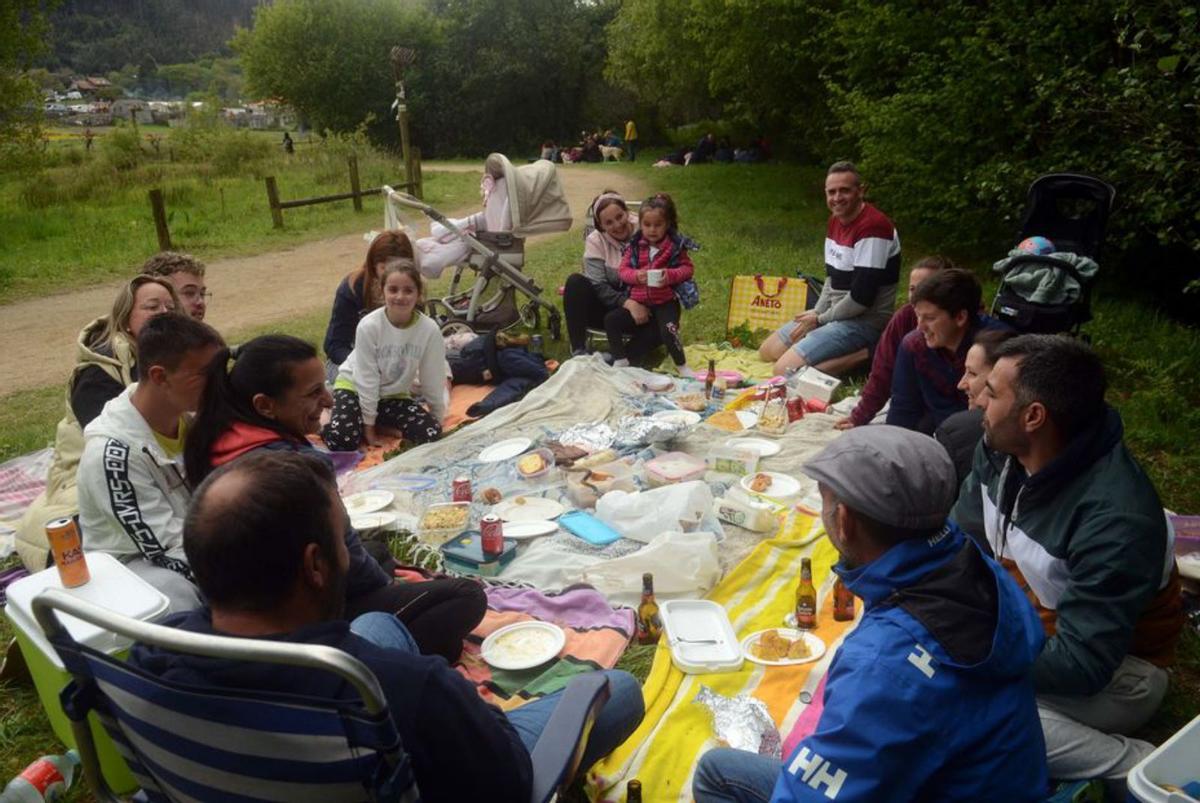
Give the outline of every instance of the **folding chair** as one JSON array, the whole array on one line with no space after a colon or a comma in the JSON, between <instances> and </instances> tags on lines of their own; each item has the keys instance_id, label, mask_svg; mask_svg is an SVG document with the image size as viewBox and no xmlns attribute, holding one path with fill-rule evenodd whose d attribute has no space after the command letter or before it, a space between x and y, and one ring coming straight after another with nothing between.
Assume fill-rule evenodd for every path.
<instances>
[{"instance_id":1,"label":"folding chair","mask_svg":"<svg viewBox=\"0 0 1200 803\"><path fill-rule=\"evenodd\" d=\"M363 663L336 648L199 634L130 619L54 588L33 599L33 614L73 678L60 697L73 728L86 780L100 803L120 801L103 779L87 717L94 710L142 787L137 799L153 802L185 800L286 801L290 803L337 801L421 801L419 790L377 679ZM291 694L197 686L162 680L109 655L75 643L59 619L58 611L135 641L182 653L225 659L283 664L331 672L353 686L362 702L314 698ZM573 679L532 752L534 776L533 803L550 801L570 784L579 765L592 723L609 695L607 678L598 673Z\"/></svg>"}]
</instances>

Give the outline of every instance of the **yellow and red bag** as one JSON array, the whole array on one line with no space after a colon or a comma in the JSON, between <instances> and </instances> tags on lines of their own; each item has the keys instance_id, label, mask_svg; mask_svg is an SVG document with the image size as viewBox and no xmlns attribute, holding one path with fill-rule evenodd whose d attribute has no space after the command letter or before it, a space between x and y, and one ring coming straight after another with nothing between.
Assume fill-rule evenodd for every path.
<instances>
[{"instance_id":1,"label":"yellow and red bag","mask_svg":"<svg viewBox=\"0 0 1200 803\"><path fill-rule=\"evenodd\" d=\"M732 278L727 319L727 333L745 323L752 332L762 329L773 331L806 310L808 288L804 279L758 275L748 276L740 275Z\"/></svg>"}]
</instances>

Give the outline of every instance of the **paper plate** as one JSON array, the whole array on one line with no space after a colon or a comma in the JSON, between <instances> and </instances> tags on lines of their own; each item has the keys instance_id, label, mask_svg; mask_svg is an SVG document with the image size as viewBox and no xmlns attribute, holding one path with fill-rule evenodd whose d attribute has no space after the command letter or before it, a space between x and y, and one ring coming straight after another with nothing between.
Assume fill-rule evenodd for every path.
<instances>
[{"instance_id":1,"label":"paper plate","mask_svg":"<svg viewBox=\"0 0 1200 803\"><path fill-rule=\"evenodd\" d=\"M432 476L422 474L400 473L378 480L371 484L374 488L414 492L427 490L437 485L437 479Z\"/></svg>"},{"instance_id":2,"label":"paper plate","mask_svg":"<svg viewBox=\"0 0 1200 803\"><path fill-rule=\"evenodd\" d=\"M768 666L784 666L802 664L818 660L824 655L826 648L824 641L814 634L808 631L788 628L769 628L750 635L741 641L741 648L745 659L758 664ZM756 642L761 635L773 629L781 636L793 641L803 638L808 648L810 654L803 658L775 660L768 660L756 657L750 650L750 645Z\"/></svg>"},{"instance_id":3,"label":"paper plate","mask_svg":"<svg viewBox=\"0 0 1200 803\"><path fill-rule=\"evenodd\" d=\"M556 501L540 497L517 496L511 499L504 500L493 507L493 512L506 522L523 522L546 521L556 518L565 511L564 506Z\"/></svg>"},{"instance_id":4,"label":"paper plate","mask_svg":"<svg viewBox=\"0 0 1200 803\"><path fill-rule=\"evenodd\" d=\"M525 452L532 445L532 439L525 437L515 437L498 442L485 448L479 453L478 458L481 462L497 462L509 459Z\"/></svg>"},{"instance_id":5,"label":"paper plate","mask_svg":"<svg viewBox=\"0 0 1200 803\"><path fill-rule=\"evenodd\" d=\"M375 512L353 517L351 519L351 525L357 531L361 532L386 528L390 527L396 524L398 520L396 514L385 512Z\"/></svg>"},{"instance_id":6,"label":"paper plate","mask_svg":"<svg viewBox=\"0 0 1200 803\"><path fill-rule=\"evenodd\" d=\"M665 410L654 413L652 419L679 422L688 426L694 426L700 422L701 418L699 413L687 410Z\"/></svg>"},{"instance_id":7,"label":"paper plate","mask_svg":"<svg viewBox=\"0 0 1200 803\"><path fill-rule=\"evenodd\" d=\"M786 498L798 494L801 489L800 482L794 478L777 472L763 471L747 475L742 478L740 484L747 492L775 498ZM761 491L752 490L751 484L756 474L764 474L771 478L771 485Z\"/></svg>"},{"instance_id":8,"label":"paper plate","mask_svg":"<svg viewBox=\"0 0 1200 803\"><path fill-rule=\"evenodd\" d=\"M347 511L352 519L361 515L381 510L391 505L395 498L392 492L384 490L371 490L343 497L343 501Z\"/></svg>"},{"instance_id":9,"label":"paper plate","mask_svg":"<svg viewBox=\"0 0 1200 803\"><path fill-rule=\"evenodd\" d=\"M739 410L735 412L735 414L744 429L750 429L754 427L758 420L759 416L755 413L745 410Z\"/></svg>"},{"instance_id":10,"label":"paper plate","mask_svg":"<svg viewBox=\"0 0 1200 803\"><path fill-rule=\"evenodd\" d=\"M482 643L480 653L485 662L497 669L517 671L536 667L557 657L565 645L565 634L561 628L553 624L539 621L525 621L502 627L488 636Z\"/></svg>"},{"instance_id":11,"label":"paper plate","mask_svg":"<svg viewBox=\"0 0 1200 803\"><path fill-rule=\"evenodd\" d=\"M777 442L757 437L748 437L744 438L732 438L724 443L727 447L754 452L758 457L763 458L775 455L781 451L781 445Z\"/></svg>"},{"instance_id":12,"label":"paper plate","mask_svg":"<svg viewBox=\"0 0 1200 803\"><path fill-rule=\"evenodd\" d=\"M553 533L558 529L558 523L551 521L534 520L526 521L506 522L503 527L503 536L518 540L525 540Z\"/></svg>"}]
</instances>

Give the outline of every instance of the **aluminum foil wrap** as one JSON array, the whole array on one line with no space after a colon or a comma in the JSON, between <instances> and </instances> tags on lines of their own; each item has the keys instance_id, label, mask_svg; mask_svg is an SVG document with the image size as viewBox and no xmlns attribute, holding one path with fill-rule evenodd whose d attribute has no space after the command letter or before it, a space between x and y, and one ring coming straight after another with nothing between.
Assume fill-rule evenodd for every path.
<instances>
[{"instance_id":1,"label":"aluminum foil wrap","mask_svg":"<svg viewBox=\"0 0 1200 803\"><path fill-rule=\"evenodd\" d=\"M730 747L777 759L781 759L782 745L780 734L769 714L765 703L748 694L740 694L731 698L715 692L706 686L702 686L693 701L711 710L715 735Z\"/></svg>"},{"instance_id":2,"label":"aluminum foil wrap","mask_svg":"<svg viewBox=\"0 0 1200 803\"><path fill-rule=\"evenodd\" d=\"M618 448L636 447L668 441L682 436L690 430L691 426L678 420L658 419L647 416L627 416L619 419L614 445Z\"/></svg>"},{"instance_id":3,"label":"aluminum foil wrap","mask_svg":"<svg viewBox=\"0 0 1200 803\"><path fill-rule=\"evenodd\" d=\"M589 453L593 453L607 449L613 445L615 434L611 427L603 423L577 424L562 431L557 438L558 442L566 446L573 446L583 449Z\"/></svg>"}]
</instances>

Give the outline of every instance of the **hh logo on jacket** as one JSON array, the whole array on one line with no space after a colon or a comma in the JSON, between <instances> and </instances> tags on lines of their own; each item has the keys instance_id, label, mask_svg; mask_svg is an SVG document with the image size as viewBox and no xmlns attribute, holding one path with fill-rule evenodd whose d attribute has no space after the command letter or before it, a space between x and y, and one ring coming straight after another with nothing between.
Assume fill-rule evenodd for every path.
<instances>
[{"instance_id":1,"label":"hh logo on jacket","mask_svg":"<svg viewBox=\"0 0 1200 803\"><path fill-rule=\"evenodd\" d=\"M788 772L795 776L802 772L801 779L815 790L820 791L823 785L825 796L830 799L836 799L847 777L846 772L834 766L820 755L811 751L806 747L801 747L796 754L788 768Z\"/></svg>"}]
</instances>

